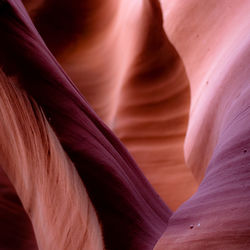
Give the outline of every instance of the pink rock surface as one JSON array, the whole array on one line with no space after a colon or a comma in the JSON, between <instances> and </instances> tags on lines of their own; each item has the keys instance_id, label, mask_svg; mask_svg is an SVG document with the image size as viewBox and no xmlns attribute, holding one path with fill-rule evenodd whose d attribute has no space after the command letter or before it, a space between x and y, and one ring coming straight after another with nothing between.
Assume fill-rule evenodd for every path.
<instances>
[{"instance_id":1,"label":"pink rock surface","mask_svg":"<svg viewBox=\"0 0 250 250\"><path fill-rule=\"evenodd\" d=\"M250 69L249 65L250 55L250 38L249 34L250 24L249 14L250 8L250 1L239 2L231 1L186 1L184 5L182 1L177 1L168 9L166 4L165 28L183 59L190 79L192 94L192 101L188 132L185 145L187 165L192 168L194 174L201 182L198 190L192 198L181 206L170 219L168 227L155 249L248 249L250 244L250 232L249 213L250 203L249 196L250 158L249 154L250 138L249 116L250 112ZM180 38L190 33L184 41Z\"/></svg>"},{"instance_id":2,"label":"pink rock surface","mask_svg":"<svg viewBox=\"0 0 250 250\"><path fill-rule=\"evenodd\" d=\"M26 11L19 0L0 1L0 88L0 158L1 162L0 181L0 225L5 228L0 239L0 249L115 249L219 249L250 249L250 222L249 218L250 202L250 66L250 1L216 0L185 0L106 1L96 0L88 1L24 0ZM169 208L178 209L173 214Z\"/></svg>"}]
</instances>

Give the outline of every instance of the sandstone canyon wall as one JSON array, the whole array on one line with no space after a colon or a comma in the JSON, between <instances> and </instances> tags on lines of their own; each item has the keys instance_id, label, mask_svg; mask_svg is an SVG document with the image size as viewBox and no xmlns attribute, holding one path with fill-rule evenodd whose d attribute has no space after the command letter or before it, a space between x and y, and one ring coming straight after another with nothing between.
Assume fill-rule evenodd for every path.
<instances>
[{"instance_id":1,"label":"sandstone canyon wall","mask_svg":"<svg viewBox=\"0 0 250 250\"><path fill-rule=\"evenodd\" d=\"M3 233L0 238L0 249L140 249L249 249L250 245L250 153L250 129L249 125L250 89L249 45L250 39L250 1L216 0L179 0L93 1L1 0L0 5L0 82L1 86L0 112L2 119L0 123L0 157L1 161L0 192L0 216Z\"/></svg>"}]
</instances>

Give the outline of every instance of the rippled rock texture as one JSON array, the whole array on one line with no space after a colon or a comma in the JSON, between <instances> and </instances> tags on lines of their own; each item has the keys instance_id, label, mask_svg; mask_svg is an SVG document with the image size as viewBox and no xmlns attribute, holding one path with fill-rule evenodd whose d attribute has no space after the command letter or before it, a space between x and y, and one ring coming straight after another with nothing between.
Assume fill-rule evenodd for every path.
<instances>
[{"instance_id":1,"label":"rippled rock texture","mask_svg":"<svg viewBox=\"0 0 250 250\"><path fill-rule=\"evenodd\" d=\"M250 249L250 47L250 1L216 0L160 0L84 0L1 0L0 5L0 161L0 218L1 224L0 249L69 249L136 249L140 250L155 249Z\"/></svg>"}]
</instances>

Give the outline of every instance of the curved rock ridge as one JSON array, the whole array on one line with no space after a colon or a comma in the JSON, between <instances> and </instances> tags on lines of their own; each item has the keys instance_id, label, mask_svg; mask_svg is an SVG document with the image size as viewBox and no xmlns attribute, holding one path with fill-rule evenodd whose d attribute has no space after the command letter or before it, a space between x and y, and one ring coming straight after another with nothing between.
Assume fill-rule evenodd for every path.
<instances>
[{"instance_id":1,"label":"curved rock ridge","mask_svg":"<svg viewBox=\"0 0 250 250\"><path fill-rule=\"evenodd\" d=\"M39 249L94 249L148 250L183 249L250 249L250 222L249 218L250 200L250 83L250 1L212 0L208 1L192 0L183 1L155 0L122 1L110 0L63 1L50 0L1 0L0 5L0 175L0 225L6 229L0 236L0 249ZM129 153L133 155L140 169ZM126 146L119 141L114 132Z\"/></svg>"},{"instance_id":2,"label":"curved rock ridge","mask_svg":"<svg viewBox=\"0 0 250 250\"><path fill-rule=\"evenodd\" d=\"M249 183L250 173L250 158L249 154L250 146L250 130L249 126L250 104L249 100L250 90L248 81L250 69L246 71L244 66L236 71L234 69L238 67L234 65L229 71L231 82L235 88L233 95L239 95L220 114L223 118L223 123L220 130L219 137L206 173L196 194L188 201L182 205L170 219L168 228L155 249L164 249L167 247L170 249L191 249L200 249L203 247L207 249L248 249L250 245L249 236L250 232L249 213L250 203L248 198L250 193ZM250 59L249 48L249 44L242 52L239 59L235 61L236 65L243 65ZM241 83L240 90L237 86ZM234 70L235 76L231 75Z\"/></svg>"},{"instance_id":3,"label":"curved rock ridge","mask_svg":"<svg viewBox=\"0 0 250 250\"><path fill-rule=\"evenodd\" d=\"M4 38L1 42L0 55L1 64L5 74L16 78L18 82L37 103L42 108L64 149L68 154L85 186L102 226L105 248L110 249L151 249L165 229L171 212L155 192L124 147L108 128L102 123L64 72L47 48L32 23L20 1L12 0L6 2L1 6L0 21L0 35ZM37 228L33 222L35 233ZM7 166L4 171L8 172ZM38 227L43 225L38 223Z\"/></svg>"},{"instance_id":4,"label":"curved rock ridge","mask_svg":"<svg viewBox=\"0 0 250 250\"><path fill-rule=\"evenodd\" d=\"M250 1L243 1L239 4L233 1L207 2L202 4L197 1L189 1L194 4L183 6L183 15L193 20L193 34L197 34L199 30L206 29L210 23L212 28L206 30L206 36L212 40L204 45L202 38L196 40L191 36L187 38L185 47L189 45L195 56L185 50L184 45L176 41L176 45L182 55L190 76L193 96L188 135L186 141L186 149L187 163L201 183L195 195L181 206L173 215L169 221L168 227L154 249L250 249L250 227L249 214L250 202L248 198L250 193L249 183L250 173L250 129L249 125L250 105L250 68L249 64L250 58L250 37L249 32L250 26L249 15ZM166 30L174 40L187 28L184 24L177 29L172 28L166 24ZM177 0L175 4L166 16L166 23L176 16L179 11ZM211 52L204 59L199 68L193 58L201 56L210 48ZM207 73L200 82L195 82L205 69L205 64ZM214 19L218 14L218 22L223 22L222 26L213 25ZM219 14L222 7L226 7L223 20ZM216 45L217 34L222 37L220 43ZM205 4L210 6L209 12L204 8ZM201 23L197 24L200 16L204 17ZM173 23L179 20L174 19Z\"/></svg>"},{"instance_id":5,"label":"curved rock ridge","mask_svg":"<svg viewBox=\"0 0 250 250\"><path fill-rule=\"evenodd\" d=\"M184 162L183 141L185 136L189 109L189 85L182 62L175 50L168 40L162 28L162 15L159 3L155 1L117 1L113 0L105 1L76 1L71 2L67 1L29 1L24 1L35 25L49 48L66 71L87 100L100 117L116 134L123 142L153 186L164 200L172 209L176 209L181 203L189 198L197 188L197 184Z\"/></svg>"},{"instance_id":6,"label":"curved rock ridge","mask_svg":"<svg viewBox=\"0 0 250 250\"><path fill-rule=\"evenodd\" d=\"M115 119L114 131L127 147L130 153L134 156L136 161L150 181L164 200L172 209L176 209L182 202L186 200L196 191L197 185L189 169L186 168L184 160L183 145L186 132L189 112L190 93L189 84L182 61L171 43L169 42L163 29L163 23L160 5L155 1L145 1L143 13L143 31L141 34L141 43L134 59L127 73L126 81L123 85L120 97L120 101Z\"/></svg>"},{"instance_id":7,"label":"curved rock ridge","mask_svg":"<svg viewBox=\"0 0 250 250\"><path fill-rule=\"evenodd\" d=\"M174 45L179 53L184 63L190 83L191 95L191 108L188 128L185 145L185 157L187 164L192 170L197 179L201 180L211 158L219 133L218 128L222 122L218 108L223 110L226 103L231 101L234 97L229 93L237 87L231 87L230 78L226 81L223 79L226 75L229 69L234 69L231 65L235 57L240 53L241 47L248 43L249 18L250 2L246 0L239 2L222 0L202 1L191 0L183 2L181 1L172 1L172 2L161 0L164 16L164 28L170 40Z\"/></svg>"},{"instance_id":8,"label":"curved rock ridge","mask_svg":"<svg viewBox=\"0 0 250 250\"><path fill-rule=\"evenodd\" d=\"M11 182L7 182L8 178L3 174L1 180L5 185L5 195L10 194L5 199L12 207L12 209L6 210L14 212L14 204L16 208L15 211L21 220L17 222L14 221L13 225L7 225L7 229L18 226L16 230L20 228L19 224L23 223L23 238L20 238L20 232L17 232L16 241L16 249L36 249L36 240L39 249L94 249L103 249L103 244L100 227L93 207L78 175L72 164L67 158L58 140L36 104L27 96L25 92L18 87L18 83L13 79L8 78L0 71L0 112L1 116L0 131L0 146L1 164ZM14 249L13 241L9 241L10 234L7 238L0 241L1 248L10 249ZM29 220L17 198L17 193L22 203L24 208L31 220L36 238L34 237ZM9 212L4 215L4 221L12 219ZM10 187L12 182L17 192ZM12 199L6 199L11 194Z\"/></svg>"},{"instance_id":9,"label":"curved rock ridge","mask_svg":"<svg viewBox=\"0 0 250 250\"><path fill-rule=\"evenodd\" d=\"M36 27L50 50L55 56L64 69L103 121L111 127L119 100L118 98L121 86L129 64L134 56L136 48L136 42L139 38L141 22L138 17L141 17L141 11L137 4L124 0L120 1L110 0L105 1L97 0L87 0L83 1L79 0L70 1L66 0L38 1L23 1ZM140 4L141 1L134 1Z\"/></svg>"}]
</instances>

